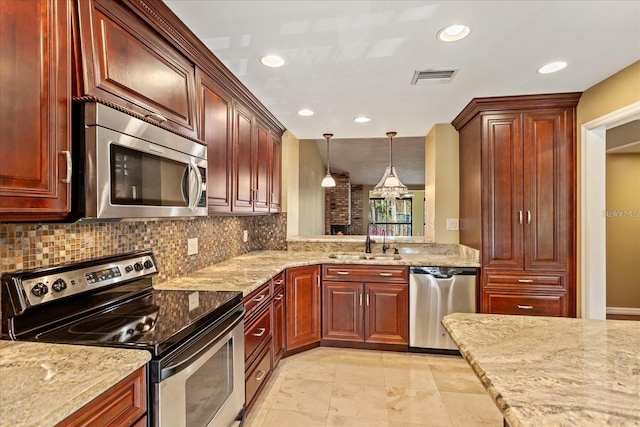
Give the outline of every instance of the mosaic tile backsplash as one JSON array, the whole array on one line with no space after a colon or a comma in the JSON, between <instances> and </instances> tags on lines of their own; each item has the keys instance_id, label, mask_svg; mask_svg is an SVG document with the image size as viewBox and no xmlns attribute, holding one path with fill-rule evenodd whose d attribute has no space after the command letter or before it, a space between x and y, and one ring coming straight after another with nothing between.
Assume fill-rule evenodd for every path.
<instances>
[{"instance_id":1,"label":"mosaic tile backsplash","mask_svg":"<svg viewBox=\"0 0 640 427\"><path fill-rule=\"evenodd\" d=\"M262 250L286 250L286 213L262 216L212 216L191 219L92 223L56 224L30 224L0 223L0 273L54 266L142 250L153 250L160 268L156 283L179 277L205 267L251 251ZM198 254L187 256L187 238L198 238ZM247 244L242 241L243 230L247 230L249 238Z\"/></svg>"}]
</instances>

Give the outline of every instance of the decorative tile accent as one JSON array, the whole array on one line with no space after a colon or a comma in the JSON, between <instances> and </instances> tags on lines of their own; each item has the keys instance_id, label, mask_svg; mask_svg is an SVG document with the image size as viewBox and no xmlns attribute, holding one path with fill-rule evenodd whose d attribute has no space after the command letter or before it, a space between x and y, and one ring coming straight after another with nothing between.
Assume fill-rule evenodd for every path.
<instances>
[{"instance_id":1,"label":"decorative tile accent","mask_svg":"<svg viewBox=\"0 0 640 427\"><path fill-rule=\"evenodd\" d=\"M54 266L142 250L153 250L160 267L160 273L155 281L160 282L185 275L210 265L256 250L286 250L286 213L263 216L214 216L190 219L60 224L56 223L38 224L0 223L0 272L11 272ZM187 257L187 239L198 237L199 249L198 254ZM242 242L242 230L248 230L249 239L247 243Z\"/></svg>"}]
</instances>

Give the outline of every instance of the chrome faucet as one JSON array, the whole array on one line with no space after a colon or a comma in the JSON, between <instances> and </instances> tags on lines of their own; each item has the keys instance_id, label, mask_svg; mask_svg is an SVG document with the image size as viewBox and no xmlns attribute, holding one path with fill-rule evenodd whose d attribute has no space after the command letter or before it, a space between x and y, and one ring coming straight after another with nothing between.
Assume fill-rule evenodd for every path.
<instances>
[{"instance_id":1,"label":"chrome faucet","mask_svg":"<svg viewBox=\"0 0 640 427\"><path fill-rule=\"evenodd\" d=\"M370 230L372 225L374 225L374 223L372 222L370 222L367 227L367 232L365 244L365 253L371 253L371 243L375 243L375 241L372 241L370 237Z\"/></svg>"}]
</instances>

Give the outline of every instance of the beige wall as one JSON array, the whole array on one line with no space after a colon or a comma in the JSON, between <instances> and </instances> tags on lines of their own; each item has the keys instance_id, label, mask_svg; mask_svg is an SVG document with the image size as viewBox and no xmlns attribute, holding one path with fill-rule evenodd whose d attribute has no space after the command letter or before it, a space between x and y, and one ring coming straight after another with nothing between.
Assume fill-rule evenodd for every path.
<instances>
[{"instance_id":1,"label":"beige wall","mask_svg":"<svg viewBox=\"0 0 640 427\"><path fill-rule=\"evenodd\" d=\"M607 261L606 265L607 277L606 301L608 307L640 308L640 177L640 153L632 154L608 154L606 162L606 208L607 212L606 227L607 243L606 247Z\"/></svg>"},{"instance_id":2,"label":"beige wall","mask_svg":"<svg viewBox=\"0 0 640 427\"><path fill-rule=\"evenodd\" d=\"M640 60L584 91L577 107L577 125L576 129L578 164L577 175L578 179L577 192L577 230L581 230L582 224L581 200L582 184L579 179L581 175L581 127L588 122L640 101ZM582 242L580 233L578 231L577 241L577 315L581 316L582 281L581 274L582 259L581 246Z\"/></svg>"},{"instance_id":3,"label":"beige wall","mask_svg":"<svg viewBox=\"0 0 640 427\"><path fill-rule=\"evenodd\" d=\"M318 148L314 140L299 140L299 178L298 201L299 225L296 235L322 235L324 231L324 188L320 186L322 179L326 174L325 166L319 153Z\"/></svg>"},{"instance_id":4,"label":"beige wall","mask_svg":"<svg viewBox=\"0 0 640 427\"><path fill-rule=\"evenodd\" d=\"M412 212L412 236L424 236L424 210L425 190L412 190L413 195Z\"/></svg>"},{"instance_id":5,"label":"beige wall","mask_svg":"<svg viewBox=\"0 0 640 427\"><path fill-rule=\"evenodd\" d=\"M459 215L459 164L458 133L451 124L436 124L425 137L425 180L426 218L425 237L438 243L459 243L459 232L446 230L446 219L457 219Z\"/></svg>"},{"instance_id":6,"label":"beige wall","mask_svg":"<svg viewBox=\"0 0 640 427\"><path fill-rule=\"evenodd\" d=\"M287 213L287 236L297 235L299 227L299 213L298 209L299 203L299 140L288 130L283 134L282 141L282 211Z\"/></svg>"}]
</instances>

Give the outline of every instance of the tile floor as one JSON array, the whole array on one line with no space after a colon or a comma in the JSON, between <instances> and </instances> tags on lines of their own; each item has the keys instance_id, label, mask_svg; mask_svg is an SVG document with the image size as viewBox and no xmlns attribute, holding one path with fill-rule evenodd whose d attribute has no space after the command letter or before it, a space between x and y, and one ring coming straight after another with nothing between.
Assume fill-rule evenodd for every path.
<instances>
[{"instance_id":1,"label":"tile floor","mask_svg":"<svg viewBox=\"0 0 640 427\"><path fill-rule=\"evenodd\" d=\"M325 427L503 427L502 416L471 369L461 357L330 348L319 348L282 359L247 417L245 427Z\"/></svg>"}]
</instances>

